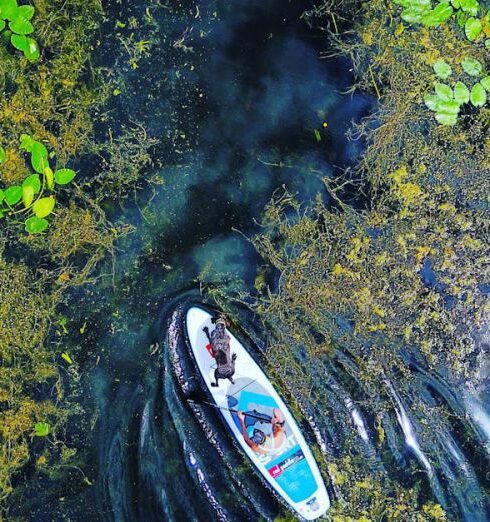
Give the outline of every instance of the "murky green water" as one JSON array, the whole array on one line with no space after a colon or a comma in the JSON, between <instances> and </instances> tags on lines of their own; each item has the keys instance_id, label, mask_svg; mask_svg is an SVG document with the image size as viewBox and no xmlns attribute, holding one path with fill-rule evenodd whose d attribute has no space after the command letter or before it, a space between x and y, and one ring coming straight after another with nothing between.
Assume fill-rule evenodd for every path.
<instances>
[{"instance_id":1,"label":"murky green water","mask_svg":"<svg viewBox=\"0 0 490 522\"><path fill-rule=\"evenodd\" d=\"M327 48L325 39L299 19L308 2L233 1L229 2L167 2L147 12L145 3L109 3L107 29L111 34L97 58L122 76L121 94L113 99L110 115L113 128L142 126L159 142L151 150L154 165L147 170L158 182L109 210L113 223L135 225L136 231L119 241L114 263L108 262L100 279L71 298L71 344L81 347L79 397L83 410L69 429L69 442L79 450L81 471L73 470L73 483L29 484L25 502L12 510L38 520L253 520L278 516L283 509L267 492L211 419L205 419L207 432L217 436L211 442L175 388L164 344L166 319L179 301L198 296L198 274L226 291L251 289L261 260L246 237L256 231L262 210L275 191L286 188L307 203L319 192L327 199L321 179L356 161L362 144L346 141L345 131L370 110L372 101L361 95L342 95L351 82L348 62L318 58ZM354 456L374 472L386 469L399 483L426 488L426 497L442 504L456 520L489 520L488 499L482 488L489 483L486 468L490 435L487 376L474 383L450 383L419 368L407 352L407 362L413 366L413 380L386 381L379 396L364 396L355 377L356 367L346 358L319 369L303 363L319 386L324 402L308 406L317 427L317 438L327 456L340 454L348 440ZM132 16L144 26L141 31L150 42L149 51L133 70L123 52L114 56L117 38L116 20L128 21ZM425 419L437 431L430 448L420 443L421 410L411 414L414 399L439 404L455 421ZM392 407L382 412L388 449L381 455L373 445L374 418L389 397ZM254 317L236 308L245 328L261 334ZM478 340L485 351L488 334ZM325 416L324 411L336 412L334 418ZM92 485L79 479L83 472Z\"/></svg>"}]
</instances>

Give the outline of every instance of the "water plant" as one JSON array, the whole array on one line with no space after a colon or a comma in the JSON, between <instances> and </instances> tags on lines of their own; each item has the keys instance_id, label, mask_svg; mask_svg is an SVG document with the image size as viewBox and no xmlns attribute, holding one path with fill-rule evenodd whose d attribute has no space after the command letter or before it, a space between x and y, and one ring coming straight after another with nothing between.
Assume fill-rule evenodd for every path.
<instances>
[{"instance_id":1,"label":"water plant","mask_svg":"<svg viewBox=\"0 0 490 522\"><path fill-rule=\"evenodd\" d=\"M75 172L71 169L64 168L54 171L50 168L48 151L43 143L35 140L29 135L23 134L20 138L20 149L30 154L30 162L35 173L28 176L24 179L21 185L11 185L4 190L0 190L0 218L7 216L27 215L24 222L26 231L31 234L37 234L45 231L49 224L45 218L53 212L56 204L56 198L54 193L56 185L65 185L71 182L75 176ZM52 192L46 196L47 191Z\"/></svg>"},{"instance_id":2,"label":"water plant","mask_svg":"<svg viewBox=\"0 0 490 522\"><path fill-rule=\"evenodd\" d=\"M393 0L394 3L404 8L400 15L402 20L410 24L420 24L427 27L438 27L453 17L455 18L459 26L464 28L464 33L469 41L476 41L488 26L488 17L476 18L480 11L480 3L476 0L438 0L434 7L431 0Z\"/></svg>"},{"instance_id":3,"label":"water plant","mask_svg":"<svg viewBox=\"0 0 490 522\"><path fill-rule=\"evenodd\" d=\"M458 116L463 105L469 102L476 108L483 107L487 102L487 92L490 92L490 76L485 76L469 87L461 81L457 81L452 88L449 84L438 82L434 83L434 93L425 95L424 100L425 104L430 110L435 112L435 118L440 124L450 126L456 124ZM481 77L483 72L483 65L476 59L469 57L464 57L461 62L462 70L469 76L474 78ZM434 63L433 68L437 76L441 79L448 80L452 74L452 70L449 64L443 60L439 60Z\"/></svg>"},{"instance_id":4,"label":"water plant","mask_svg":"<svg viewBox=\"0 0 490 522\"><path fill-rule=\"evenodd\" d=\"M35 13L35 8L30 5L18 5L16 0L0 0L0 31L2 31L5 38L9 40L12 46L23 53L26 58L30 61L37 61L40 57L40 50L37 41L30 35L35 31L31 21Z\"/></svg>"}]
</instances>

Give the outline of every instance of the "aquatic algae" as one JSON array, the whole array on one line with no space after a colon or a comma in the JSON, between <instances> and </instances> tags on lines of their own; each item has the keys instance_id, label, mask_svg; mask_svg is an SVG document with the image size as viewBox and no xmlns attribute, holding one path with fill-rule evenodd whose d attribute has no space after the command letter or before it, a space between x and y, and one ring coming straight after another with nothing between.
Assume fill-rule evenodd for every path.
<instances>
[{"instance_id":1,"label":"aquatic algae","mask_svg":"<svg viewBox=\"0 0 490 522\"><path fill-rule=\"evenodd\" d=\"M112 247L114 236L98 203L78 189L59 192L74 179L75 171L64 167L74 155L89 151L92 128L92 112L104 102L110 86L102 83L100 73L90 63L95 31L101 20L102 9L99 0L58 2L51 0L36 0L33 6L20 6L14 1L0 2L0 19L8 21L17 32L11 36L12 46L24 52L22 57L6 45L0 45L0 141L2 145L0 156L0 197L4 215L0 229L0 353L3 362L0 371L0 398L2 402L0 429L0 515L8 514L9 500L21 485L12 487L18 472L34 473L33 462L40 473L62 473L73 453L63 441L62 434L66 420L77 405L67 399L71 391L66 390L59 372L60 365L68 365L66 375L72 385L77 379L77 364L53 342L53 336L65 335L68 331L56 318L68 288L85 283L97 264ZM38 44L32 45L30 20L43 52L41 57ZM18 218L23 214L28 235L22 232ZM57 226L47 230L48 219ZM18 10L20 16L14 17L9 10Z\"/></svg>"},{"instance_id":2,"label":"aquatic algae","mask_svg":"<svg viewBox=\"0 0 490 522\"><path fill-rule=\"evenodd\" d=\"M356 35L333 36L339 51L351 57L356 77L355 88L381 95L378 111L355 128L353 136L365 138L367 146L357 170L358 182L352 182L352 191L362 189L368 200L331 207L318 202L302 209L289 193L271 202L264 212L262 232L252 240L264 260L279 274L276 292L261 284L255 306L269 334L269 372L281 383L288 398L309 397L305 410L314 416L315 404L324 404L337 388L329 383L329 375L339 376L339 366L364 390L358 398L377 396L375 430L378 448L393 443L393 434L385 413L393 407L384 398L384 381L393 379L412 404L412 412L422 427L428 417L442 429L450 429L447 411L413 398L413 373L407 363L406 354L429 370L442 369L455 383L478 372L478 350L471 338L487 308L487 300L478 285L490 277L489 266L488 216L490 185L485 142L489 121L486 107L471 112L469 103L474 82L483 72L483 66L473 78L461 64L474 65L473 59L483 64L483 55L476 43L461 39L460 26L448 23L432 28L400 31L392 10L381 0L343 7L356 22ZM407 480L404 488L395 483L384 469L369 470L369 463L359 447L341 440L337 454L323 455L337 498L331 513L338 520L376 519L399 520L445 520L447 515L437 502L428 501L423 492L426 482ZM452 126L438 126L420 102L425 101L435 113L459 116ZM326 432L331 433L341 412L333 399L328 406ZM420 436L425 447L435 447L437 436L429 429L423 429ZM467 15L479 6L471 4L452 3L453 7ZM290 235L290 230L307 221L303 234ZM429 99L426 86L434 84L434 73L439 79ZM435 70L427 66L443 59L452 72L440 62ZM347 182L341 176L333 185ZM421 48L427 60L420 60ZM455 124L464 120L464 128Z\"/></svg>"}]
</instances>

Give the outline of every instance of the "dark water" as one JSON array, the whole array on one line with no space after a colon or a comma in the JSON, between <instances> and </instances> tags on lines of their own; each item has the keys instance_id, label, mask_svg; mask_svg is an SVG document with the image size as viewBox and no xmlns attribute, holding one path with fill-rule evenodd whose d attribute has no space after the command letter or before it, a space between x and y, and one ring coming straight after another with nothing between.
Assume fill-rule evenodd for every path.
<instances>
[{"instance_id":1,"label":"dark water","mask_svg":"<svg viewBox=\"0 0 490 522\"><path fill-rule=\"evenodd\" d=\"M197 275L227 292L252 289L260 259L245 236L256 232L262 209L276 191L289 190L307 204L318 192L328 201L322 178L336 175L340 168L355 164L362 144L348 142L344 132L373 108L370 98L342 94L352 82L347 61L319 58L329 47L322 34L308 27L300 18L308 2L234 0L225 2L109 3L106 30L111 32L97 57L121 83L121 94L112 100L109 124L116 133L124 127L143 126L159 143L151 149L154 166L147 169L161 184L142 187L135 197L107 208L114 223L135 225L136 231L119 241L115 264L107 263L104 277L72 299L71 343L76 344L81 375L79 399L85 409L71 427L67 439L79 450L83 471L93 485L85 484L74 470L72 483L56 487L56 481L33 485L28 501L14 510L40 520L251 520L275 518L284 510L259 484L255 476L209 418L204 430L174 387L164 342L166 321L177 302L198 295ZM488 478L482 468L490 439L490 416L485 407L484 385L456 388L412 363L414 378L408 389L386 380L382 395L391 397L392 411L382 413L390 457L378 456L373 442L374 416L381 397L362 398L353 375L358 370L346 359L343 367L304 368L328 387L323 403L311 406L318 425L318 441L327 454L335 455L347 439L353 442L359 455L373 471L386 468L404 484L413 474L428 487L427 497L443 504L456 519L488 520L488 501L480 487ZM408 397L421 397L426 401L438 401L463 420L458 434L447 422L434 423L437 435L429 448L420 443L421 418L411 414ZM133 70L123 52L117 51L115 20L127 21L133 16L139 23L138 38L151 40L149 51ZM260 326L245 311L235 308L246 329L260 337ZM471 452L462 441L469 436L482 450ZM320 412L329 409L337 414L335 421ZM130 29L120 29L128 37Z\"/></svg>"}]
</instances>

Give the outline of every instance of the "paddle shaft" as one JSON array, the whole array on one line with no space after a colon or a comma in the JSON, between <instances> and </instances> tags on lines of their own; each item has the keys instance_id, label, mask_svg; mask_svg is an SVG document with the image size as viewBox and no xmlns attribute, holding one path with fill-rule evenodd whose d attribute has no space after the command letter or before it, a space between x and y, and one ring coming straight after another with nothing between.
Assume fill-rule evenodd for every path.
<instances>
[{"instance_id":1,"label":"paddle shaft","mask_svg":"<svg viewBox=\"0 0 490 522\"><path fill-rule=\"evenodd\" d=\"M250 417L261 421L262 422L271 422L271 418L268 416L264 414L258 414L256 415L252 413L244 412L243 411L244 415L245 415ZM201 402L208 405L212 406L218 409L224 410L229 412L232 413L238 414L238 410L230 408L228 408L211 403L207 401L199 401Z\"/></svg>"}]
</instances>

